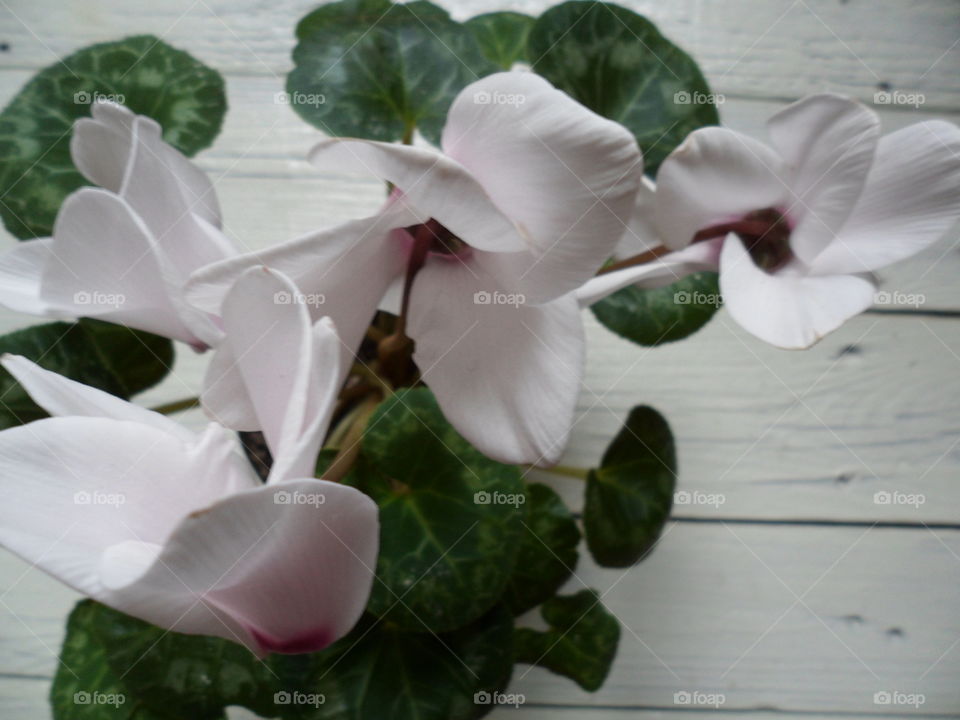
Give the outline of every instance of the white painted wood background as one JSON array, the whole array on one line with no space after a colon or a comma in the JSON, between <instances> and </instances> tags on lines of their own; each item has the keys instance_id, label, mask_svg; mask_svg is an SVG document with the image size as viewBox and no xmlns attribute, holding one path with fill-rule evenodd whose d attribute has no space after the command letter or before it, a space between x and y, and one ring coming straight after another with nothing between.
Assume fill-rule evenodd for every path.
<instances>
[{"instance_id":1,"label":"white painted wood background","mask_svg":"<svg viewBox=\"0 0 960 720\"><path fill-rule=\"evenodd\" d=\"M527 720L612 720L619 718L817 717L960 717L960 309L958 231L935 248L883 275L886 290L924 295L924 305L865 314L805 353L773 350L739 330L722 311L694 340L653 350L640 349L614 337L588 317L589 362L575 434L566 463L593 464L631 405L647 401L667 414L679 442L681 489L722 495L720 505L678 505L661 545L647 562L627 572L599 569L584 558L569 588L596 587L624 625L619 656L604 689L591 695L541 670L518 667L511 690L528 699L516 715ZM226 73L231 108L222 134L198 162L215 177L229 232L248 247L260 247L370 211L381 199L380 183L321 175L302 160L318 133L273 99L289 67L293 25L313 4L299 0L0 0L0 41L11 45L0 57L0 102L5 103L35 70L88 43L152 32ZM931 117L960 121L960 5L954 0L626 0L622 3L646 14L699 61L716 91L727 96L721 111L727 125L762 136L765 116L806 93L830 88L871 102L879 84L926 96L923 107L879 107L888 130ZM4 552L0 556L0 717L23 720L49 717L46 699L67 612L77 598L44 575ZM152 405L194 394L205 360L183 350L170 378L139 400ZM499 8L537 13L550 4L545 0L439 0L459 19ZM674 694L685 690L725 695L720 709L675 705ZM874 704L875 692L923 693L926 702L918 708ZM875 504L876 491L920 492L926 501L918 506ZM0 316L2 332L37 321L7 313ZM568 480L557 485L576 506L582 488Z\"/></svg>"}]
</instances>

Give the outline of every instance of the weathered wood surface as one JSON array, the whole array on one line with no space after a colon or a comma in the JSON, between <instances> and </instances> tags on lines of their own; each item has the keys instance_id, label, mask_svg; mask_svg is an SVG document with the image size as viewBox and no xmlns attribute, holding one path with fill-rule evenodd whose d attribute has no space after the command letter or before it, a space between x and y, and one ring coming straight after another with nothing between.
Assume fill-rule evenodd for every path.
<instances>
[{"instance_id":1,"label":"weathered wood surface","mask_svg":"<svg viewBox=\"0 0 960 720\"><path fill-rule=\"evenodd\" d=\"M723 503L677 505L675 522L649 561L625 574L582 562L571 590L583 582L605 593L605 601L625 624L620 655L606 688L592 696L542 671L518 667L512 690L527 696L517 718L568 720L751 717L960 717L960 531L960 318L960 252L955 231L938 246L882 275L885 290L923 297L919 307L898 306L899 315L868 313L805 353L777 352L739 330L723 312L694 340L649 351L622 342L585 315L591 344L577 427L565 462L591 465L631 405L649 402L666 413L678 438L682 490L722 497ZM174 0L164 3L0 0L0 41L11 45L0 57L0 102L6 102L36 69L85 44L143 32L157 33L226 73L231 110L222 135L198 160L215 177L229 230L246 248L260 247L373 210L382 197L382 186L370 179L324 175L302 159L319 134L274 100L289 64L293 24L312 4L290 0ZM921 108L878 106L887 130L932 117L960 118L960 7L953 1L730 0L726 2L629 0L622 3L646 13L701 62L715 90L727 96L720 113L730 126L762 136L764 119L786 101L827 88L871 101L880 84L926 96ZM0 564L0 716L28 720L50 716L45 699L73 593L14 557L2 553ZM139 400L149 406L192 395L207 359L182 349L171 377ZM924 693L926 702L918 709L874 704L874 692ZM460 18L503 7L497 0L448 0L443 4ZM674 704L674 692L723 693L720 709ZM924 495L922 505L878 504L873 497L883 491ZM510 7L535 14L548 5L546 0L512 0ZM0 314L2 331L36 322L32 317ZM554 482L577 507L581 490L575 480ZM200 424L199 412L183 418Z\"/></svg>"}]
</instances>

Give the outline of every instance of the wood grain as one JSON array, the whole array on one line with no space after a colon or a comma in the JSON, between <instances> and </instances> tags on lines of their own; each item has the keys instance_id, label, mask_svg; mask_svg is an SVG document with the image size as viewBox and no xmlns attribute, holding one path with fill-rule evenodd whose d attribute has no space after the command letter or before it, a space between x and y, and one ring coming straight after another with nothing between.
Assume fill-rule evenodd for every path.
<instances>
[{"instance_id":1,"label":"wood grain","mask_svg":"<svg viewBox=\"0 0 960 720\"><path fill-rule=\"evenodd\" d=\"M723 3L694 0L621 0L621 4L650 17L668 37L695 56L717 92L763 98L795 98L827 87L869 100L883 83L901 91L923 93L930 108L955 109L960 105L960 51L955 44L960 32L960 10L953 0L874 0L870 2L838 2L834 0L729 0ZM6 59L10 67L35 68L47 65L87 44L139 33L156 33L220 70L248 75L281 75L290 69L294 22L315 4L298 0L176 0L150 5L113 0L71 5L53 0L8 0L0 13L0 37L11 38L13 51ZM459 19L507 7L535 15L555 3L545 0L477 0L439 1Z\"/></svg>"},{"instance_id":2,"label":"wood grain","mask_svg":"<svg viewBox=\"0 0 960 720\"><path fill-rule=\"evenodd\" d=\"M876 712L872 695L883 690L925 694L924 713L949 713L960 707L960 689L954 681L960 669L960 626L955 609L960 601L960 532L871 528L790 528L676 523L671 525L648 561L628 571L599 569L584 559L567 587L572 592L587 586L599 590L605 604L624 624L618 659L603 690L591 695L541 669L518 665L510 688L534 704L637 708L672 708L674 692L723 693L727 713L767 708L793 712ZM6 613L0 614L0 673L48 676L55 666L54 653L62 637L63 619L76 597L47 576L6 555L0 557Z\"/></svg>"},{"instance_id":3,"label":"wood grain","mask_svg":"<svg viewBox=\"0 0 960 720\"><path fill-rule=\"evenodd\" d=\"M924 296L923 305L894 307L904 315L864 314L806 353L778 352L742 332L722 311L700 335L682 344L646 351L616 338L585 314L590 350L574 436L565 462L592 465L631 405L645 401L666 413L680 448L680 489L724 502L676 505L674 523L649 561L629 572L602 570L583 560L569 589L594 586L625 625L620 654L606 688L593 696L541 670L518 667L512 689L528 696L525 707L492 714L538 720L613 720L617 718L808 718L960 717L960 602L960 532L944 526L960 526L960 350L959 229L934 248L881 274L885 290ZM302 158L320 134L275 100L290 64L293 23L314 4L297 0L173 0L163 3L0 0L0 40L11 47L0 55L0 103L5 103L37 69L88 43L144 32L157 33L227 74L230 111L222 134L198 162L215 177L229 231L244 247L258 248L374 210L382 198L382 185L368 178L350 178L312 168ZM720 114L728 125L762 138L764 120L788 101L826 88L873 102L878 87L925 94L922 107L877 105L886 132L932 117L960 120L960 8L954 0L729 0L725 2L622 0L623 4L647 14L701 63L715 90L726 95ZM77 595L5 552L0 559L0 718L49 718L47 695L66 616ZM173 374L138 400L149 406L195 394L207 359L181 347ZM550 0L439 0L460 19L505 6L535 14ZM924 693L927 702L917 710L873 705L873 693L883 690ZM672 694L683 690L724 693L721 709L678 707ZM883 491L925 496L923 504L876 504L874 494ZM535 473L559 488L574 507L580 507L581 485ZM0 332L38 322L36 318L0 312ZM204 422L199 411L182 416L192 426ZM3 232L0 249L14 242Z\"/></svg>"}]
</instances>

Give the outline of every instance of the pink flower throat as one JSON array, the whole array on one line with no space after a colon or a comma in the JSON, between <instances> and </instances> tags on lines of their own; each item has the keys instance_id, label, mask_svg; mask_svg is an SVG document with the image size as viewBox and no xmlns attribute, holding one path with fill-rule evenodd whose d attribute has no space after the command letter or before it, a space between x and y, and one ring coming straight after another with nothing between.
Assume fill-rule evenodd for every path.
<instances>
[{"instance_id":1,"label":"pink flower throat","mask_svg":"<svg viewBox=\"0 0 960 720\"><path fill-rule=\"evenodd\" d=\"M705 241L723 237L732 232L740 237L757 266L768 272L772 272L784 266L794 258L790 245L791 228L788 219L778 210L773 207L748 213L740 219L735 221L716 225L701 230L694 235L693 242Z\"/></svg>"}]
</instances>

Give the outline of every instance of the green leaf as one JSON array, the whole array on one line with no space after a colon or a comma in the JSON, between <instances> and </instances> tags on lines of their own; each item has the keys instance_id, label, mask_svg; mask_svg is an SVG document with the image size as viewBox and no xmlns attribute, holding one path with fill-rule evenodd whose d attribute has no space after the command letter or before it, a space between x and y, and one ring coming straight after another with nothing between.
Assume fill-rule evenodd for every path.
<instances>
[{"instance_id":1,"label":"green leaf","mask_svg":"<svg viewBox=\"0 0 960 720\"><path fill-rule=\"evenodd\" d=\"M473 34L485 57L503 70L510 70L516 62L527 60L526 54L527 38L535 18L520 13L509 11L487 13L474 17L463 23Z\"/></svg>"},{"instance_id":2,"label":"green leaf","mask_svg":"<svg viewBox=\"0 0 960 720\"><path fill-rule=\"evenodd\" d=\"M541 614L551 628L544 632L523 628L516 629L514 636L515 655L517 662L539 665L573 680L585 690L595 691L602 686L616 654L620 633L619 623L603 606L597 593L592 590L582 590L574 595L552 598L542 605Z\"/></svg>"},{"instance_id":3,"label":"green leaf","mask_svg":"<svg viewBox=\"0 0 960 720\"><path fill-rule=\"evenodd\" d=\"M587 483L583 520L588 548L598 564L607 567L627 567L642 559L653 547L660 535L670 513L675 485L677 466L674 440L667 421L653 408L638 405L631 412L626 423L605 452L600 467L589 472Z\"/></svg>"},{"instance_id":4,"label":"green leaf","mask_svg":"<svg viewBox=\"0 0 960 720\"><path fill-rule=\"evenodd\" d=\"M142 701L132 694L125 680L120 680L125 671L116 669L107 662L108 648L97 632L103 624L114 621L119 614L89 599L76 604L68 620L66 636L61 650L60 661L51 689L50 698L54 720L169 720L174 716L168 713L160 714L143 705ZM222 712L199 716L183 716L183 720L218 720L223 717Z\"/></svg>"},{"instance_id":5,"label":"green leaf","mask_svg":"<svg viewBox=\"0 0 960 720\"><path fill-rule=\"evenodd\" d=\"M516 616L550 599L573 573L579 557L577 549L581 536L574 517L555 491L546 485L537 483L527 486L528 519L524 522L525 532L521 534L516 565L505 594L504 600Z\"/></svg>"},{"instance_id":6,"label":"green leaf","mask_svg":"<svg viewBox=\"0 0 960 720\"><path fill-rule=\"evenodd\" d=\"M124 682L139 702L160 714L191 718L219 718L227 705L241 705L267 717L275 713L274 698L276 674L242 645L219 638L170 632L98 604L99 612L91 619L94 634L104 646L107 663L116 673L121 673Z\"/></svg>"},{"instance_id":7,"label":"green leaf","mask_svg":"<svg viewBox=\"0 0 960 720\"><path fill-rule=\"evenodd\" d=\"M372 497L380 508L380 554L368 610L409 630L439 632L464 626L491 608L502 595L513 569L526 515L524 491L518 468L492 461L470 446L446 421L429 389L403 389L379 406L369 420L358 461L347 480Z\"/></svg>"},{"instance_id":8,"label":"green leaf","mask_svg":"<svg viewBox=\"0 0 960 720\"><path fill-rule=\"evenodd\" d=\"M633 132L643 152L646 173L653 176L663 159L694 129L720 122L710 88L694 60L662 35L652 23L628 9L612 4L588 0L563 3L548 10L538 18L529 34L527 51L535 71L597 113L621 123Z\"/></svg>"},{"instance_id":9,"label":"green leaf","mask_svg":"<svg viewBox=\"0 0 960 720\"><path fill-rule=\"evenodd\" d=\"M394 5L388 0L341 0L318 8L300 20L296 30L298 43L293 53L295 67L287 77L287 100L305 121L332 135L361 137L383 141L407 140L415 127L432 142L437 143L451 102L462 88L497 68L484 57L471 32L455 21L442 9L424 0Z\"/></svg>"},{"instance_id":10,"label":"green leaf","mask_svg":"<svg viewBox=\"0 0 960 720\"><path fill-rule=\"evenodd\" d=\"M466 720L484 715L493 706L474 702L505 687L512 669L512 616L505 609L497 607L471 625L456 632L438 635L403 632L391 624L366 616L350 634L314 658L309 672L302 673L298 683L280 697L282 717L309 720ZM308 701L312 693L316 702Z\"/></svg>"},{"instance_id":11,"label":"green leaf","mask_svg":"<svg viewBox=\"0 0 960 720\"><path fill-rule=\"evenodd\" d=\"M85 384L93 386L120 397L127 398L159 382L167 373L173 362L173 345L168 339L116 325L85 319L77 323L56 322L26 328L0 337L0 352L21 355L48 369ZM0 429L30 422L47 416L10 374L0 368Z\"/></svg>"},{"instance_id":12,"label":"green leaf","mask_svg":"<svg viewBox=\"0 0 960 720\"><path fill-rule=\"evenodd\" d=\"M5 159L0 168L0 215L10 233L21 239L50 235L57 211L66 195L87 183L74 166L68 149L74 120L89 115L92 98L105 97L121 101L134 112L150 116L162 124L164 140L189 156L210 145L220 129L227 106L222 76L185 53L170 46L153 36L145 35L89 46L42 70L29 81L0 114L0 155Z\"/></svg>"},{"instance_id":13,"label":"green leaf","mask_svg":"<svg viewBox=\"0 0 960 720\"><path fill-rule=\"evenodd\" d=\"M653 289L641 289L634 286L629 286L592 305L591 309L598 320L609 329L627 339L644 346L653 346L686 338L701 329L713 316L721 305L717 274L712 272L701 272L689 275L669 286Z\"/></svg>"}]
</instances>

